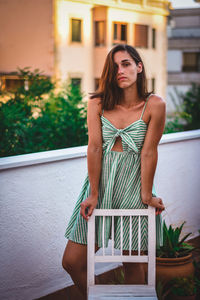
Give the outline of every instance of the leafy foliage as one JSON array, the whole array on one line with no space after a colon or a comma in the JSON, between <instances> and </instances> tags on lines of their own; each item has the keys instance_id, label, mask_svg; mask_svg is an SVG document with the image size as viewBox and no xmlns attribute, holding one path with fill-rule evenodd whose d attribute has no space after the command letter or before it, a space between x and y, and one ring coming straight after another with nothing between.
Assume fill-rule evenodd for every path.
<instances>
[{"instance_id":1,"label":"leafy foliage","mask_svg":"<svg viewBox=\"0 0 200 300\"><path fill-rule=\"evenodd\" d=\"M0 142L1 146L0 151L0 156L5 156L26 153L24 147L26 143L28 136L29 129L32 117L31 106L25 101L17 96L13 99L11 99L5 103L0 103Z\"/></svg>"},{"instance_id":2,"label":"leafy foliage","mask_svg":"<svg viewBox=\"0 0 200 300\"><path fill-rule=\"evenodd\" d=\"M200 127L200 85L194 84L193 82L191 89L184 95L183 96L183 111L180 115L182 118L186 120L185 130L199 129Z\"/></svg>"},{"instance_id":3,"label":"leafy foliage","mask_svg":"<svg viewBox=\"0 0 200 300\"><path fill-rule=\"evenodd\" d=\"M177 132L184 131L184 125L180 123L179 119L176 115L172 120L168 120L166 123L164 131L164 134L168 133L172 133Z\"/></svg>"},{"instance_id":4,"label":"leafy foliage","mask_svg":"<svg viewBox=\"0 0 200 300\"><path fill-rule=\"evenodd\" d=\"M191 87L185 94L180 92L175 88L174 90L176 95L176 98L171 94L171 97L175 107L176 107L175 116L166 122L164 133L169 133L190 130L199 129L200 127L200 84L192 83ZM178 104L176 100L177 98L178 100Z\"/></svg>"},{"instance_id":5,"label":"leafy foliage","mask_svg":"<svg viewBox=\"0 0 200 300\"><path fill-rule=\"evenodd\" d=\"M32 72L29 67L26 67L23 69L18 68L19 74L19 76L27 80L28 84L28 89L24 86L19 87L16 92L16 94L23 95L33 100L40 100L44 94L46 94L51 91L54 87L54 85L48 77L43 76L39 69L36 69Z\"/></svg>"},{"instance_id":6,"label":"leafy foliage","mask_svg":"<svg viewBox=\"0 0 200 300\"><path fill-rule=\"evenodd\" d=\"M20 72L27 78L30 83L28 91L24 87L20 87L5 103L0 102L0 140L1 146L0 153L0 157L36 152L83 145L87 143L86 108L82 100L82 94L77 86L70 86L64 87L57 95L54 90L54 84L50 82L50 78L41 78L41 74L36 70L32 73L26 68Z\"/></svg>"},{"instance_id":7,"label":"leafy foliage","mask_svg":"<svg viewBox=\"0 0 200 300\"><path fill-rule=\"evenodd\" d=\"M167 282L158 281L156 284L156 291L158 299L159 300L163 300L167 299L167 297L171 290L171 288L168 283L169 282L165 283Z\"/></svg>"},{"instance_id":8,"label":"leafy foliage","mask_svg":"<svg viewBox=\"0 0 200 300\"><path fill-rule=\"evenodd\" d=\"M168 229L164 220L163 225L163 245L159 248L157 250L157 255L158 257L169 258L173 258L185 256L189 254L194 248L195 247L183 242L192 234L190 233L186 234L181 240L180 237L182 230L183 226L185 223L184 221L181 226L174 229L170 224L169 228Z\"/></svg>"},{"instance_id":9,"label":"leafy foliage","mask_svg":"<svg viewBox=\"0 0 200 300\"><path fill-rule=\"evenodd\" d=\"M193 276L189 276L187 277L177 277L171 280L170 282L172 286L171 289L172 294L180 296L191 296L196 294L196 288L195 279Z\"/></svg>"}]
</instances>

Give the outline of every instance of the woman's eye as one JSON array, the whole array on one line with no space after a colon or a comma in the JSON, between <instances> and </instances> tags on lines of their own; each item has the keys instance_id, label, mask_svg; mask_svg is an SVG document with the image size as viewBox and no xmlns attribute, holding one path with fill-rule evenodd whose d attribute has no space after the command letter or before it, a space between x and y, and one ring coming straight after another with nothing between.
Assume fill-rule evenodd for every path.
<instances>
[{"instance_id":1,"label":"woman's eye","mask_svg":"<svg viewBox=\"0 0 200 300\"><path fill-rule=\"evenodd\" d=\"M129 66L131 64L127 63L124 63L123 66Z\"/></svg>"}]
</instances>

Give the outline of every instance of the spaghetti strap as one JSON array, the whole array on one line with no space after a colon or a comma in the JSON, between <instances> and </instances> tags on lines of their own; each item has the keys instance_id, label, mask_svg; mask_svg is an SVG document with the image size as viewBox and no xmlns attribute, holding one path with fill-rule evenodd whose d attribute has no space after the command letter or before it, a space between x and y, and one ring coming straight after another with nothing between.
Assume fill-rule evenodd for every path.
<instances>
[{"instance_id":1,"label":"spaghetti strap","mask_svg":"<svg viewBox=\"0 0 200 300\"><path fill-rule=\"evenodd\" d=\"M152 94L150 94L147 98L144 105L140 119L142 119L146 106L149 98Z\"/></svg>"}]
</instances>

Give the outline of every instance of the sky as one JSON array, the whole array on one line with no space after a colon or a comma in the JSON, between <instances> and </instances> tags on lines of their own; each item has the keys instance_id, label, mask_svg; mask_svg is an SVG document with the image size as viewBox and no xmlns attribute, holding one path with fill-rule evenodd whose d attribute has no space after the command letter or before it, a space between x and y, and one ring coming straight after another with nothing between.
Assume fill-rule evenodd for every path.
<instances>
[{"instance_id":1,"label":"sky","mask_svg":"<svg viewBox=\"0 0 200 300\"><path fill-rule=\"evenodd\" d=\"M169 0L172 4L173 8L186 8L199 7L200 9L200 3L198 3L193 0Z\"/></svg>"}]
</instances>

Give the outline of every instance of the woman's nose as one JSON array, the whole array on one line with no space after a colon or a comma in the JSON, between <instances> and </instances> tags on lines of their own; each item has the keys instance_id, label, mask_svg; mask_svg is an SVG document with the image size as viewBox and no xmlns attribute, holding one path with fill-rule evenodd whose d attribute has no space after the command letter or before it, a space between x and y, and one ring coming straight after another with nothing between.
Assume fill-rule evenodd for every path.
<instances>
[{"instance_id":1,"label":"woman's nose","mask_svg":"<svg viewBox=\"0 0 200 300\"><path fill-rule=\"evenodd\" d=\"M123 69L120 65L118 68L118 74L119 74L123 73Z\"/></svg>"}]
</instances>

